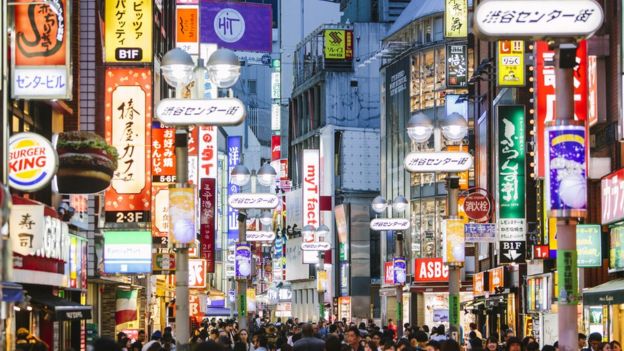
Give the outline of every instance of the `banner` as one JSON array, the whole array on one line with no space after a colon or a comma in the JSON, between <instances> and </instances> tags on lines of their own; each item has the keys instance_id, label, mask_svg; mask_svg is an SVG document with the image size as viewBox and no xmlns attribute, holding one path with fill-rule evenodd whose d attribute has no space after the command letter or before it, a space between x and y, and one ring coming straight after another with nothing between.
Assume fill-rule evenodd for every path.
<instances>
[{"instance_id":1,"label":"banner","mask_svg":"<svg viewBox=\"0 0 624 351\"><path fill-rule=\"evenodd\" d=\"M320 225L320 209L319 205L320 197L320 167L319 150L305 149L303 152L303 166L302 170L303 180L303 226L310 225L317 227ZM312 237L310 238L303 238L304 242L314 242L316 238Z\"/></svg>"},{"instance_id":2,"label":"banner","mask_svg":"<svg viewBox=\"0 0 624 351\"><path fill-rule=\"evenodd\" d=\"M176 47L180 48L190 54L194 54L195 55L199 53L199 38L198 31L199 27L198 10L198 6L176 6Z\"/></svg>"},{"instance_id":3,"label":"banner","mask_svg":"<svg viewBox=\"0 0 624 351\"><path fill-rule=\"evenodd\" d=\"M443 259L445 264L450 265L462 265L465 259L464 224L462 220L456 219L448 219L443 221L442 230L443 230L444 246L444 251Z\"/></svg>"},{"instance_id":4,"label":"banner","mask_svg":"<svg viewBox=\"0 0 624 351\"><path fill-rule=\"evenodd\" d=\"M617 222L624 219L624 169L621 169L606 176L601 179L601 223L604 225Z\"/></svg>"},{"instance_id":5,"label":"banner","mask_svg":"<svg viewBox=\"0 0 624 351\"><path fill-rule=\"evenodd\" d=\"M169 233L169 189L167 184L154 184L152 187L152 217L151 215L152 233L153 237L168 237Z\"/></svg>"},{"instance_id":6,"label":"banner","mask_svg":"<svg viewBox=\"0 0 624 351\"><path fill-rule=\"evenodd\" d=\"M324 45L324 58L327 60L353 60L353 31L347 30L328 29L323 31Z\"/></svg>"},{"instance_id":7,"label":"banner","mask_svg":"<svg viewBox=\"0 0 624 351\"><path fill-rule=\"evenodd\" d=\"M152 34L153 22L152 1L133 1L105 0L105 62L112 63L151 63L153 56L152 47L153 43Z\"/></svg>"},{"instance_id":8,"label":"banner","mask_svg":"<svg viewBox=\"0 0 624 351\"><path fill-rule=\"evenodd\" d=\"M215 235L216 231L215 224L215 212L217 192L216 185L216 179L212 178L202 178L200 181L199 195L200 205L200 257L206 260L207 264L207 273L215 273Z\"/></svg>"},{"instance_id":9,"label":"banner","mask_svg":"<svg viewBox=\"0 0 624 351\"><path fill-rule=\"evenodd\" d=\"M577 252L578 254L577 258L578 268L598 267L602 267L601 229L600 225L587 225L577 224L576 228Z\"/></svg>"},{"instance_id":10,"label":"banner","mask_svg":"<svg viewBox=\"0 0 624 351\"><path fill-rule=\"evenodd\" d=\"M463 88L467 87L468 78L467 76L468 72L467 61L468 63L467 50L467 45L460 45L450 44L446 46L446 84L447 88Z\"/></svg>"},{"instance_id":11,"label":"banner","mask_svg":"<svg viewBox=\"0 0 624 351\"><path fill-rule=\"evenodd\" d=\"M501 87L521 87L525 86L524 46L524 41L520 40L503 40L498 41L497 64L497 84Z\"/></svg>"},{"instance_id":12,"label":"banner","mask_svg":"<svg viewBox=\"0 0 624 351\"><path fill-rule=\"evenodd\" d=\"M189 289L201 289L206 288L207 284L206 279L207 269L207 265L206 260L202 259L189 259L189 264L188 268L189 276L188 285L189 283Z\"/></svg>"},{"instance_id":13,"label":"banner","mask_svg":"<svg viewBox=\"0 0 624 351\"><path fill-rule=\"evenodd\" d=\"M238 279L245 279L251 276L251 268L252 263L251 261L252 257L251 248L250 244L246 243L237 243L235 251L235 277Z\"/></svg>"},{"instance_id":14,"label":"banner","mask_svg":"<svg viewBox=\"0 0 624 351\"><path fill-rule=\"evenodd\" d=\"M152 109L152 71L148 68L107 68L105 76L105 138L107 143L115 147L119 155L117 168L112 178L111 185L105 193L105 217L107 222L125 223L132 222L146 222L150 220L151 198L150 194L151 186L151 145L150 141Z\"/></svg>"},{"instance_id":15,"label":"banner","mask_svg":"<svg viewBox=\"0 0 624 351\"><path fill-rule=\"evenodd\" d=\"M467 0L445 0L444 18L445 28L445 38L466 38L468 35L468 4Z\"/></svg>"},{"instance_id":16,"label":"banner","mask_svg":"<svg viewBox=\"0 0 624 351\"><path fill-rule=\"evenodd\" d=\"M66 0L58 0L47 3L37 3L26 0L17 0L14 9L14 44L11 49L13 62L11 86L12 98L17 99L71 99L71 76L69 71L70 57L68 41L71 36L70 30L71 26L70 6Z\"/></svg>"},{"instance_id":17,"label":"banner","mask_svg":"<svg viewBox=\"0 0 624 351\"><path fill-rule=\"evenodd\" d=\"M396 285L401 285L405 284L406 280L407 273L406 266L406 259L403 257L396 257L394 258L393 259L393 283Z\"/></svg>"},{"instance_id":18,"label":"banner","mask_svg":"<svg viewBox=\"0 0 624 351\"><path fill-rule=\"evenodd\" d=\"M227 169L228 179L228 188L227 192L228 198L232 195L240 192L240 187L232 183L230 175L233 168L240 163L242 140L241 136L228 136L227 141L228 165ZM227 245L228 247L235 244L238 239L238 210L228 205L227 214L227 224L228 236Z\"/></svg>"},{"instance_id":19,"label":"banner","mask_svg":"<svg viewBox=\"0 0 624 351\"><path fill-rule=\"evenodd\" d=\"M449 273L447 264L445 265L442 258L415 258L414 277L414 281L427 283L432 282L447 282Z\"/></svg>"},{"instance_id":20,"label":"banner","mask_svg":"<svg viewBox=\"0 0 624 351\"><path fill-rule=\"evenodd\" d=\"M241 51L272 52L272 10L271 5L248 3L229 3L213 0L203 0L200 5L200 37L201 43L215 43L218 47Z\"/></svg>"},{"instance_id":21,"label":"banner","mask_svg":"<svg viewBox=\"0 0 624 351\"><path fill-rule=\"evenodd\" d=\"M271 140L271 161L279 161L281 158L281 137L278 135L272 135Z\"/></svg>"}]
</instances>

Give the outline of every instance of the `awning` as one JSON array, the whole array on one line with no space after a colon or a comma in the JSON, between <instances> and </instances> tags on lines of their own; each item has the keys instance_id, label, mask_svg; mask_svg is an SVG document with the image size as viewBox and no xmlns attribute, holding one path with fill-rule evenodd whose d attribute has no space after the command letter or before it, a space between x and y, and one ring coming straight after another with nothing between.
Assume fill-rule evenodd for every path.
<instances>
[{"instance_id":1,"label":"awning","mask_svg":"<svg viewBox=\"0 0 624 351\"><path fill-rule=\"evenodd\" d=\"M45 306L53 312L53 319L57 321L66 320L80 320L91 319L92 307L63 299L49 294L32 292L29 291L29 295L32 297L31 302L34 304Z\"/></svg>"},{"instance_id":2,"label":"awning","mask_svg":"<svg viewBox=\"0 0 624 351\"><path fill-rule=\"evenodd\" d=\"M230 310L229 308L215 307L208 307L206 313L204 314L208 317L226 316L230 316ZM233 314L235 316L237 315L237 311L235 310Z\"/></svg>"},{"instance_id":3,"label":"awning","mask_svg":"<svg viewBox=\"0 0 624 351\"><path fill-rule=\"evenodd\" d=\"M0 285L2 289L2 301L12 303L22 302L23 298L23 289L21 285L16 283L10 282L0 282Z\"/></svg>"},{"instance_id":4,"label":"awning","mask_svg":"<svg viewBox=\"0 0 624 351\"><path fill-rule=\"evenodd\" d=\"M605 283L583 291L583 305L607 305L624 304L624 294L621 292L624 291L624 279L615 279Z\"/></svg>"}]
</instances>

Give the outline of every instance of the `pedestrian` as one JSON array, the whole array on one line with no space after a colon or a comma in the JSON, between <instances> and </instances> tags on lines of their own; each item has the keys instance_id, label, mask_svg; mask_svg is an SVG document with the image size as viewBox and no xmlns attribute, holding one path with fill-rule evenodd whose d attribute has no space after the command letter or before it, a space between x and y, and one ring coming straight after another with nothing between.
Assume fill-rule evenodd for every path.
<instances>
[{"instance_id":1,"label":"pedestrian","mask_svg":"<svg viewBox=\"0 0 624 351\"><path fill-rule=\"evenodd\" d=\"M497 337L495 336L491 336L487 339L486 344L486 350L489 351L499 351L499 341Z\"/></svg>"},{"instance_id":2,"label":"pedestrian","mask_svg":"<svg viewBox=\"0 0 624 351\"><path fill-rule=\"evenodd\" d=\"M584 333L578 333L578 348L579 350L583 350L586 347L587 337Z\"/></svg>"},{"instance_id":3,"label":"pedestrian","mask_svg":"<svg viewBox=\"0 0 624 351\"><path fill-rule=\"evenodd\" d=\"M113 340L112 338L106 337L102 337L95 340L94 339L93 346L93 351L121 351L121 349L118 343ZM20 350L19 347L18 350Z\"/></svg>"},{"instance_id":4,"label":"pedestrian","mask_svg":"<svg viewBox=\"0 0 624 351\"><path fill-rule=\"evenodd\" d=\"M350 346L351 350L352 351L364 351L363 348L360 343L361 337L358 328L354 327L349 327L349 328L346 333L346 343Z\"/></svg>"},{"instance_id":5,"label":"pedestrian","mask_svg":"<svg viewBox=\"0 0 624 351\"><path fill-rule=\"evenodd\" d=\"M441 344L441 351L460 351L460 346L458 342L452 339L448 339Z\"/></svg>"},{"instance_id":6,"label":"pedestrian","mask_svg":"<svg viewBox=\"0 0 624 351\"><path fill-rule=\"evenodd\" d=\"M225 348L221 345L213 341L210 340L205 342L198 344L196 349L194 350L197 351L225 351Z\"/></svg>"},{"instance_id":7,"label":"pedestrian","mask_svg":"<svg viewBox=\"0 0 624 351\"><path fill-rule=\"evenodd\" d=\"M341 351L341 342L338 336L334 334L329 334L326 339L325 342L325 351Z\"/></svg>"},{"instance_id":8,"label":"pedestrian","mask_svg":"<svg viewBox=\"0 0 624 351\"><path fill-rule=\"evenodd\" d=\"M314 329L311 324L305 324L302 329L302 338L296 341L293 346L293 351L323 351L325 347L325 342L319 338L315 337Z\"/></svg>"},{"instance_id":9,"label":"pedestrian","mask_svg":"<svg viewBox=\"0 0 624 351\"><path fill-rule=\"evenodd\" d=\"M439 342L432 340L425 344L425 351L440 351L441 346Z\"/></svg>"},{"instance_id":10,"label":"pedestrian","mask_svg":"<svg viewBox=\"0 0 624 351\"><path fill-rule=\"evenodd\" d=\"M610 342L612 351L622 351L622 349L621 345L618 341L614 340Z\"/></svg>"},{"instance_id":11,"label":"pedestrian","mask_svg":"<svg viewBox=\"0 0 624 351\"><path fill-rule=\"evenodd\" d=\"M512 336L507 339L505 346L505 351L525 351L522 343L521 340L513 336Z\"/></svg>"},{"instance_id":12,"label":"pedestrian","mask_svg":"<svg viewBox=\"0 0 624 351\"><path fill-rule=\"evenodd\" d=\"M602 336L599 332L595 332L590 334L588 340L589 348L585 349L585 351L600 351L601 347L602 340Z\"/></svg>"},{"instance_id":13,"label":"pedestrian","mask_svg":"<svg viewBox=\"0 0 624 351\"><path fill-rule=\"evenodd\" d=\"M365 344L364 351L378 351L377 345L372 341L370 341Z\"/></svg>"},{"instance_id":14,"label":"pedestrian","mask_svg":"<svg viewBox=\"0 0 624 351\"><path fill-rule=\"evenodd\" d=\"M611 344L608 342L603 342L600 347L600 351L612 351L611 348Z\"/></svg>"},{"instance_id":15,"label":"pedestrian","mask_svg":"<svg viewBox=\"0 0 624 351\"><path fill-rule=\"evenodd\" d=\"M475 333L478 339L483 339L483 337L482 333L478 330L477 325L477 324L473 322L469 324L470 331Z\"/></svg>"},{"instance_id":16,"label":"pedestrian","mask_svg":"<svg viewBox=\"0 0 624 351\"><path fill-rule=\"evenodd\" d=\"M146 339L146 334L145 330L139 330L138 334L137 339L131 346L131 350L134 351L141 351L144 343L145 343Z\"/></svg>"},{"instance_id":17,"label":"pedestrian","mask_svg":"<svg viewBox=\"0 0 624 351\"><path fill-rule=\"evenodd\" d=\"M555 349L553 345L545 345L542 347L542 351L555 351Z\"/></svg>"},{"instance_id":18,"label":"pedestrian","mask_svg":"<svg viewBox=\"0 0 624 351\"><path fill-rule=\"evenodd\" d=\"M268 341L266 335L263 334L259 334L255 340L254 346L254 350L257 351L268 351L267 346L268 348Z\"/></svg>"},{"instance_id":19,"label":"pedestrian","mask_svg":"<svg viewBox=\"0 0 624 351\"><path fill-rule=\"evenodd\" d=\"M249 332L245 329L241 329L237 335L237 340L238 338L239 342L246 346L244 351L252 351L252 344L249 339Z\"/></svg>"}]
</instances>

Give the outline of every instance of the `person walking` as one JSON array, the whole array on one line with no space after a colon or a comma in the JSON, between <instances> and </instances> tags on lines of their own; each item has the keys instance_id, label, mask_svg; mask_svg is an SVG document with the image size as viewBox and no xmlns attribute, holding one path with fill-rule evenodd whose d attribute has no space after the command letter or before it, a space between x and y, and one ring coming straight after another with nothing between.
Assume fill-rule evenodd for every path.
<instances>
[{"instance_id":1,"label":"person walking","mask_svg":"<svg viewBox=\"0 0 624 351\"><path fill-rule=\"evenodd\" d=\"M303 326L302 331L302 338L296 341L293 346L293 351L324 351L325 347L325 342L319 338L315 337L314 329L313 325L308 323Z\"/></svg>"}]
</instances>

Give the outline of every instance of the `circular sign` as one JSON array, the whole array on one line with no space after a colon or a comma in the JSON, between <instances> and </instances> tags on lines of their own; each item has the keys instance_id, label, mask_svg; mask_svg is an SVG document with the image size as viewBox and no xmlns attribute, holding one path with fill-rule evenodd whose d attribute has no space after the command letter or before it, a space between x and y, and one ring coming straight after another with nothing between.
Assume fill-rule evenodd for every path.
<instances>
[{"instance_id":1,"label":"circular sign","mask_svg":"<svg viewBox=\"0 0 624 351\"><path fill-rule=\"evenodd\" d=\"M55 174L58 164L57 154L50 142L42 136L34 133L19 133L10 137L9 142L9 184L12 188L23 191L35 191L47 185Z\"/></svg>"},{"instance_id":2,"label":"circular sign","mask_svg":"<svg viewBox=\"0 0 624 351\"><path fill-rule=\"evenodd\" d=\"M490 212L491 208L491 204L489 199L486 195L479 193L474 192L466 196L463 204L464 210L469 219L476 221L483 221L488 219Z\"/></svg>"},{"instance_id":3,"label":"circular sign","mask_svg":"<svg viewBox=\"0 0 624 351\"><path fill-rule=\"evenodd\" d=\"M214 30L218 37L223 41L229 43L234 43L241 39L245 32L245 19L239 11L231 8L224 8L217 13L213 21Z\"/></svg>"}]
</instances>

